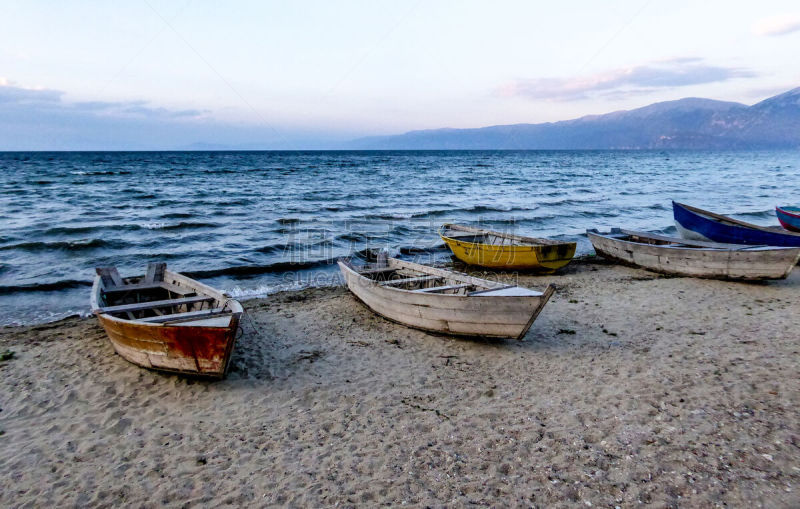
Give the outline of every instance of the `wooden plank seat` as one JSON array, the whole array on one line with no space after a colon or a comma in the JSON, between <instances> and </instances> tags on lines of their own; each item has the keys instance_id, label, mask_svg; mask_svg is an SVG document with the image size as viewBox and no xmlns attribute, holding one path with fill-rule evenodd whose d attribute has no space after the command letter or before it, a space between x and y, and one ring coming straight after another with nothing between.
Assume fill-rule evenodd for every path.
<instances>
[{"instance_id":1,"label":"wooden plank seat","mask_svg":"<svg viewBox=\"0 0 800 509\"><path fill-rule=\"evenodd\" d=\"M148 264L146 273L143 279L137 283L129 283L122 279L117 270L114 266L96 268L96 273L100 276L104 293L115 293L163 288L175 293L185 296L190 293L196 293L191 290L187 290L175 285L167 284L164 280L166 268L166 263L162 262L152 262Z\"/></svg>"},{"instance_id":2,"label":"wooden plank seat","mask_svg":"<svg viewBox=\"0 0 800 509\"><path fill-rule=\"evenodd\" d=\"M171 292L184 296L197 293L192 289L178 286L163 282L159 282L157 283L140 283L128 284L121 286L102 289L104 294L123 293L134 291L159 289L160 288L165 289Z\"/></svg>"},{"instance_id":3,"label":"wooden plank seat","mask_svg":"<svg viewBox=\"0 0 800 509\"><path fill-rule=\"evenodd\" d=\"M434 293L460 289L475 286L468 283L460 284L433 287L413 290L414 293Z\"/></svg>"},{"instance_id":4,"label":"wooden plank seat","mask_svg":"<svg viewBox=\"0 0 800 509\"><path fill-rule=\"evenodd\" d=\"M412 283L420 283L430 281L443 279L442 276L430 276L413 277L388 281L380 282L380 286L392 286L405 284Z\"/></svg>"},{"instance_id":5,"label":"wooden plank seat","mask_svg":"<svg viewBox=\"0 0 800 509\"><path fill-rule=\"evenodd\" d=\"M514 285L505 285L497 287L485 289L471 292L469 294L470 296L474 295L478 295L482 294L495 292L498 290L502 290L512 288L516 286Z\"/></svg>"},{"instance_id":6,"label":"wooden plank seat","mask_svg":"<svg viewBox=\"0 0 800 509\"><path fill-rule=\"evenodd\" d=\"M214 301L215 297L205 296L196 296L190 297L155 301L127 304L104 307L97 310L97 312L104 313L113 313L139 311L160 308Z\"/></svg>"},{"instance_id":7,"label":"wooden plank seat","mask_svg":"<svg viewBox=\"0 0 800 509\"><path fill-rule=\"evenodd\" d=\"M541 296L543 293L517 286L507 286L509 287L504 287L480 291L481 292L470 292L470 296L478 294L485 296L503 296L507 297L534 296Z\"/></svg>"},{"instance_id":8,"label":"wooden plank seat","mask_svg":"<svg viewBox=\"0 0 800 509\"><path fill-rule=\"evenodd\" d=\"M381 267L379 268L372 268L360 270L358 272L359 274L364 275L394 272L398 270L396 268L386 267Z\"/></svg>"},{"instance_id":9,"label":"wooden plank seat","mask_svg":"<svg viewBox=\"0 0 800 509\"><path fill-rule=\"evenodd\" d=\"M161 323L176 322L189 321L213 317L225 314L229 314L232 312L223 308L212 308L214 309L209 309L164 315L150 317L139 319L136 321L150 323Z\"/></svg>"}]
</instances>

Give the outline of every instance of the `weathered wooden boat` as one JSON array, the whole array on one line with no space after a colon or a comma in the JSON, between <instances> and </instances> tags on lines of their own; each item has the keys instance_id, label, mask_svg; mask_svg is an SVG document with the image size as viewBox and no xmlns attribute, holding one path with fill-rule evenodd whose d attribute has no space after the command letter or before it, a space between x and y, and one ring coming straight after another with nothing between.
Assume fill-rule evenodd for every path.
<instances>
[{"instance_id":1,"label":"weathered wooden boat","mask_svg":"<svg viewBox=\"0 0 800 509\"><path fill-rule=\"evenodd\" d=\"M775 246L794 247L800 247L800 234L787 231L778 226L766 227L756 225L672 201L674 218L678 231L683 238L724 243Z\"/></svg>"},{"instance_id":2,"label":"weathered wooden boat","mask_svg":"<svg viewBox=\"0 0 800 509\"><path fill-rule=\"evenodd\" d=\"M522 339L555 290L554 285L549 285L543 293L518 286L490 281L447 270L386 257L373 264L356 268L349 260L340 260L339 265L348 287L356 297L375 312L391 320L408 326L433 332L455 335Z\"/></svg>"},{"instance_id":3,"label":"weathered wooden boat","mask_svg":"<svg viewBox=\"0 0 800 509\"><path fill-rule=\"evenodd\" d=\"M776 207L776 214L779 221L784 229L795 232L800 232L800 207L795 207L785 206L783 207Z\"/></svg>"},{"instance_id":4,"label":"weathered wooden boat","mask_svg":"<svg viewBox=\"0 0 800 509\"><path fill-rule=\"evenodd\" d=\"M587 230L587 234L596 252L602 256L623 263L662 273L704 278L742 280L785 279L800 258L800 248L727 244L683 239L615 228L608 234L602 234L594 230Z\"/></svg>"},{"instance_id":5,"label":"weathered wooden boat","mask_svg":"<svg viewBox=\"0 0 800 509\"><path fill-rule=\"evenodd\" d=\"M180 274L166 270L166 263L150 263L144 276L122 279L115 267L97 268L91 298L91 307L107 334L116 352L122 357L138 366L164 371L208 377L221 378L226 375L234 345L239 322L243 309L240 303L217 290Z\"/></svg>"},{"instance_id":6,"label":"weathered wooden boat","mask_svg":"<svg viewBox=\"0 0 800 509\"><path fill-rule=\"evenodd\" d=\"M574 256L576 249L576 242L564 242L540 238L535 238L488 230L462 225L444 224L439 232L442 239L458 259L468 264L495 269L516 270L533 270L546 273L551 273L568 264Z\"/></svg>"}]
</instances>

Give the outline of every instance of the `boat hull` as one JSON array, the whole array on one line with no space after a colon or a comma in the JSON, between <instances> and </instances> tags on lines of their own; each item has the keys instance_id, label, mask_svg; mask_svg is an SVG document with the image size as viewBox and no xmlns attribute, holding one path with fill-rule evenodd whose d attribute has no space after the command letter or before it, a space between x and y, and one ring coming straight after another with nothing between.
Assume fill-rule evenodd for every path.
<instances>
[{"instance_id":1,"label":"boat hull","mask_svg":"<svg viewBox=\"0 0 800 509\"><path fill-rule=\"evenodd\" d=\"M786 278L800 257L800 249L785 249L749 248L741 250L727 249L697 249L652 245L630 242L588 232L587 234L596 252L602 256L624 264L643 268L656 272L675 275L715 279L738 280L761 280Z\"/></svg>"},{"instance_id":2,"label":"boat hull","mask_svg":"<svg viewBox=\"0 0 800 509\"><path fill-rule=\"evenodd\" d=\"M456 258L467 264L495 269L512 270L529 270L550 273L562 268L570 262L574 256L576 249L576 243L565 243L556 245L536 246L505 246L465 242L450 238L442 237Z\"/></svg>"},{"instance_id":3,"label":"boat hull","mask_svg":"<svg viewBox=\"0 0 800 509\"><path fill-rule=\"evenodd\" d=\"M217 290L177 273L166 271L165 278L168 283L192 290L199 294L210 296L225 304L231 312L222 315L176 323L146 323L141 321L125 319L100 312L101 304L102 283L100 277L95 279L92 291L91 306L116 352L124 359L140 367L173 373L220 379L227 374L243 309L240 304Z\"/></svg>"},{"instance_id":4,"label":"boat hull","mask_svg":"<svg viewBox=\"0 0 800 509\"><path fill-rule=\"evenodd\" d=\"M99 320L116 352L123 358L140 367L175 373L195 375L216 378L223 378L227 372L235 341L235 336L238 325L238 317L230 317L230 324L225 327L179 326L165 326L153 324L144 324L98 315Z\"/></svg>"},{"instance_id":5,"label":"boat hull","mask_svg":"<svg viewBox=\"0 0 800 509\"><path fill-rule=\"evenodd\" d=\"M467 264L493 269L506 270L521 270L551 273L567 265L574 257L577 245L573 242L563 242L546 239L527 237L506 232L498 232L464 225L443 224L439 232L440 236L456 258Z\"/></svg>"},{"instance_id":6,"label":"boat hull","mask_svg":"<svg viewBox=\"0 0 800 509\"><path fill-rule=\"evenodd\" d=\"M776 215L783 228L793 232L800 232L800 208L784 208L776 207Z\"/></svg>"},{"instance_id":7,"label":"boat hull","mask_svg":"<svg viewBox=\"0 0 800 509\"><path fill-rule=\"evenodd\" d=\"M778 231L746 223L674 202L673 203L673 210L676 226L681 236L688 239L705 240L722 243L792 247L800 247L800 234L783 231Z\"/></svg>"},{"instance_id":8,"label":"boat hull","mask_svg":"<svg viewBox=\"0 0 800 509\"><path fill-rule=\"evenodd\" d=\"M442 295L417 293L379 286L377 282L364 277L340 260L339 265L348 287L353 294L374 312L388 319L410 327L437 333L461 336L473 336L522 339L554 291L554 287L549 286L546 291L536 296L488 296Z\"/></svg>"}]
</instances>

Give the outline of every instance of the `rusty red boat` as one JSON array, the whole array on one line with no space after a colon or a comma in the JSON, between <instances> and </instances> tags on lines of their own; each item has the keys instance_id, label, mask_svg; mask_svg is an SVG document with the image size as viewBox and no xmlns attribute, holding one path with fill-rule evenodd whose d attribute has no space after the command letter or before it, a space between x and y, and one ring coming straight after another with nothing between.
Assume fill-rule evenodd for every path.
<instances>
[{"instance_id":1,"label":"rusty red boat","mask_svg":"<svg viewBox=\"0 0 800 509\"><path fill-rule=\"evenodd\" d=\"M220 291L180 274L166 270L166 263L150 263L145 275L122 279L115 267L98 267L91 295L92 310L105 330L113 347L120 356L132 363L145 368L175 373L215 378L224 378L228 369L243 308L240 303Z\"/></svg>"}]
</instances>

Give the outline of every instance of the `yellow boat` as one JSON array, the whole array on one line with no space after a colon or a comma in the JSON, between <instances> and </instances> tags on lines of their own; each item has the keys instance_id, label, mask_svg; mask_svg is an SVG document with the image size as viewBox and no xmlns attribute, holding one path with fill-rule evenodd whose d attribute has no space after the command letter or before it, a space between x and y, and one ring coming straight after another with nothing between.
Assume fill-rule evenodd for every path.
<instances>
[{"instance_id":1,"label":"yellow boat","mask_svg":"<svg viewBox=\"0 0 800 509\"><path fill-rule=\"evenodd\" d=\"M532 270L550 273L568 264L574 256L576 249L576 242L563 242L546 239L526 237L512 234L481 229L468 226L452 224L444 224L439 231L440 236L457 258L465 263L494 269L517 270Z\"/></svg>"}]
</instances>

